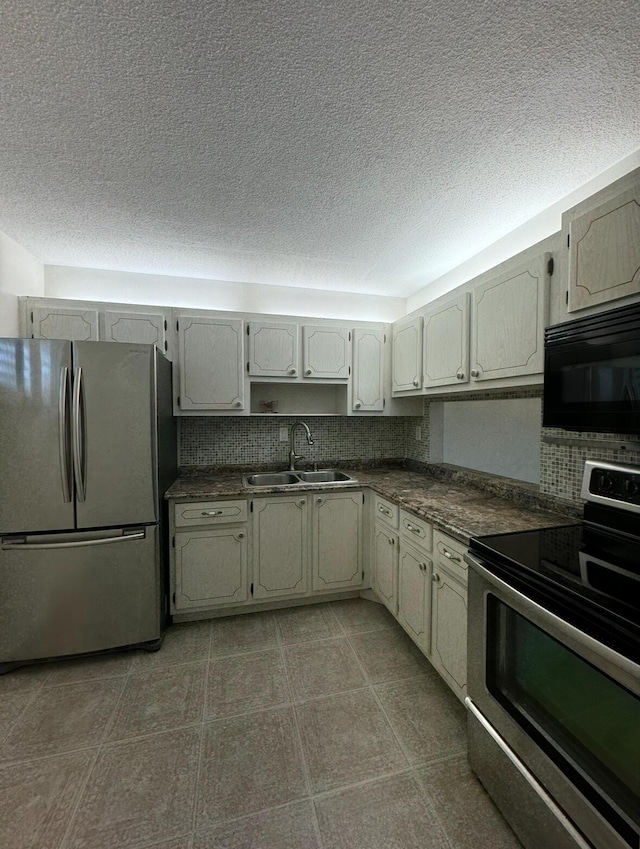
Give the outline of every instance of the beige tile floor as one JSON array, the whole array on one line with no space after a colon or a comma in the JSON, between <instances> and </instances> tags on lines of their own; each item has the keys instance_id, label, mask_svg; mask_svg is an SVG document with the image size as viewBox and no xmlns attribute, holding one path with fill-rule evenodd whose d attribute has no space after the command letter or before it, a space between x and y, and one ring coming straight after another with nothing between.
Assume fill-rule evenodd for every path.
<instances>
[{"instance_id":1,"label":"beige tile floor","mask_svg":"<svg viewBox=\"0 0 640 849\"><path fill-rule=\"evenodd\" d=\"M371 602L352 600L171 627L158 654L129 653L22 669L0 678L0 846L7 849L378 849L517 849L519 844L466 764L465 710L384 608Z\"/></svg>"}]
</instances>

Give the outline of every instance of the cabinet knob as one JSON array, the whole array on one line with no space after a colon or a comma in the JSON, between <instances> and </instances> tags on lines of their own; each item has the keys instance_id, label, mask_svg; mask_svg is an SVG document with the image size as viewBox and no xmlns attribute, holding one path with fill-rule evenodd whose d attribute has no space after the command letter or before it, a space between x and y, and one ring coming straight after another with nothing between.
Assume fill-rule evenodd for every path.
<instances>
[{"instance_id":1,"label":"cabinet knob","mask_svg":"<svg viewBox=\"0 0 640 849\"><path fill-rule=\"evenodd\" d=\"M424 563L419 563L419 567L421 571L426 572L427 570L427 564L423 562Z\"/></svg>"},{"instance_id":2,"label":"cabinet knob","mask_svg":"<svg viewBox=\"0 0 640 849\"><path fill-rule=\"evenodd\" d=\"M322 505L323 503L323 499L320 497L318 497L316 502L318 505Z\"/></svg>"},{"instance_id":3,"label":"cabinet knob","mask_svg":"<svg viewBox=\"0 0 640 849\"><path fill-rule=\"evenodd\" d=\"M240 400L239 400L234 403L234 405L237 409L238 408L242 406L242 404Z\"/></svg>"},{"instance_id":4,"label":"cabinet knob","mask_svg":"<svg viewBox=\"0 0 640 849\"><path fill-rule=\"evenodd\" d=\"M432 575L432 579L433 583L437 584L440 583L441 579L440 575L437 573L435 571Z\"/></svg>"},{"instance_id":5,"label":"cabinet knob","mask_svg":"<svg viewBox=\"0 0 640 849\"><path fill-rule=\"evenodd\" d=\"M245 533L241 532L236 535L236 539L239 540L243 539L245 535L243 534Z\"/></svg>"},{"instance_id":6,"label":"cabinet knob","mask_svg":"<svg viewBox=\"0 0 640 849\"><path fill-rule=\"evenodd\" d=\"M456 374L456 378L460 380L464 379L464 372L462 371L458 371Z\"/></svg>"},{"instance_id":7,"label":"cabinet knob","mask_svg":"<svg viewBox=\"0 0 640 849\"><path fill-rule=\"evenodd\" d=\"M355 409L360 409L362 407L362 403L361 402L357 402L355 405Z\"/></svg>"},{"instance_id":8,"label":"cabinet knob","mask_svg":"<svg viewBox=\"0 0 640 849\"><path fill-rule=\"evenodd\" d=\"M394 545L395 544L395 540L392 538L388 538L388 541L390 545Z\"/></svg>"},{"instance_id":9,"label":"cabinet knob","mask_svg":"<svg viewBox=\"0 0 640 849\"><path fill-rule=\"evenodd\" d=\"M414 387L418 387L419 386L419 382L416 378L414 381L413 379L413 385Z\"/></svg>"},{"instance_id":10,"label":"cabinet knob","mask_svg":"<svg viewBox=\"0 0 640 849\"><path fill-rule=\"evenodd\" d=\"M308 376L312 374L312 370L311 369L307 369L304 374Z\"/></svg>"},{"instance_id":11,"label":"cabinet knob","mask_svg":"<svg viewBox=\"0 0 640 849\"><path fill-rule=\"evenodd\" d=\"M475 378L479 377L480 372L479 371L478 369L472 369L471 372L471 376Z\"/></svg>"},{"instance_id":12,"label":"cabinet knob","mask_svg":"<svg viewBox=\"0 0 640 849\"><path fill-rule=\"evenodd\" d=\"M299 506L304 506L306 504L306 500L305 499L301 499L299 502Z\"/></svg>"},{"instance_id":13,"label":"cabinet knob","mask_svg":"<svg viewBox=\"0 0 640 849\"><path fill-rule=\"evenodd\" d=\"M295 375L297 372L296 368L290 368L288 373L291 375Z\"/></svg>"}]
</instances>

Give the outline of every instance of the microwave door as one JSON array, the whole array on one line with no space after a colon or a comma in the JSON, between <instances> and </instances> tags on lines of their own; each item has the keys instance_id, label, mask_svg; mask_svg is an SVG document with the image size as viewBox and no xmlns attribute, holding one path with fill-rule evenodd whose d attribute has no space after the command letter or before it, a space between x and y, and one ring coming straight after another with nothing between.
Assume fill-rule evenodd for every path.
<instances>
[{"instance_id":1,"label":"microwave door","mask_svg":"<svg viewBox=\"0 0 640 849\"><path fill-rule=\"evenodd\" d=\"M70 395L71 347L68 341L0 338L0 534L74 529L75 524L70 447Z\"/></svg>"},{"instance_id":2,"label":"microwave door","mask_svg":"<svg viewBox=\"0 0 640 849\"><path fill-rule=\"evenodd\" d=\"M77 529L153 523L157 521L155 394L153 387L153 346L94 342L75 342L73 346L73 377L72 420L74 467L77 491Z\"/></svg>"}]
</instances>

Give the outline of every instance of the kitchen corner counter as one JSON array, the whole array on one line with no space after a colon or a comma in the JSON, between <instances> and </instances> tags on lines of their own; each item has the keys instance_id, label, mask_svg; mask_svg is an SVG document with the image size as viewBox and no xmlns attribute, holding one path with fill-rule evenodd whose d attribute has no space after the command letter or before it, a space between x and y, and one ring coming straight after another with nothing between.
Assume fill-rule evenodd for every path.
<instances>
[{"instance_id":1,"label":"kitchen corner counter","mask_svg":"<svg viewBox=\"0 0 640 849\"><path fill-rule=\"evenodd\" d=\"M467 545L471 537L571 524L577 521L576 517L566 513L549 511L508 500L508 488L503 497L476 486L451 480L442 480L425 471L368 468L356 470L345 470L357 480L328 486L321 484L299 484L287 486L251 488L242 485L242 470L182 474L171 486L164 497L170 500L212 500L220 498L256 497L279 494L288 494L294 491L333 491L368 488L403 508L432 523L436 527Z\"/></svg>"}]
</instances>

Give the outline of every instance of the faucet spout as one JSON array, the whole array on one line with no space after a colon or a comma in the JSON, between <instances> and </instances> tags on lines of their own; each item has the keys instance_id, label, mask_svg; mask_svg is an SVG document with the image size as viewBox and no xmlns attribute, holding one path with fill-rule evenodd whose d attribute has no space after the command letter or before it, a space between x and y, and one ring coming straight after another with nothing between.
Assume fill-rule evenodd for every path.
<instances>
[{"instance_id":1,"label":"faucet spout","mask_svg":"<svg viewBox=\"0 0 640 849\"><path fill-rule=\"evenodd\" d=\"M308 445L313 445L314 443L309 427L304 421L299 420L293 423L290 428L289 437L289 471L295 471L295 464L297 460L303 459L303 455L297 455L295 452L295 435L296 427L301 426L305 430L307 442Z\"/></svg>"}]
</instances>

